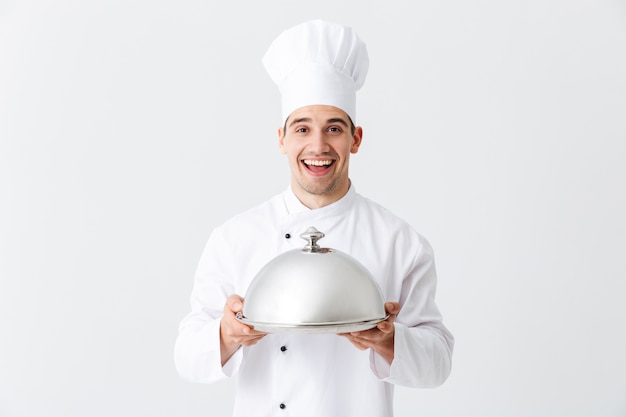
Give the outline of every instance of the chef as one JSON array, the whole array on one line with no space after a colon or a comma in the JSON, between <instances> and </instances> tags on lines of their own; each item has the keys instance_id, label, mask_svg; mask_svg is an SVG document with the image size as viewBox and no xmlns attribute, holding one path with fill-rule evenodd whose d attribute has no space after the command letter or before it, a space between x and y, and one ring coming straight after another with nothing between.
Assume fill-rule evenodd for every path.
<instances>
[{"instance_id":1,"label":"chef","mask_svg":"<svg viewBox=\"0 0 626 417\"><path fill-rule=\"evenodd\" d=\"M314 19L284 31L272 43L263 58L263 64L280 91L282 112L281 125L278 129L278 146L288 161L291 175L288 188L264 203L234 216L212 231L198 265L191 297L191 310L181 321L175 349L175 363L181 378L205 384L236 376L235 417L266 416L393 416L393 385L421 388L440 386L449 376L454 341L435 302L437 279L432 249L428 242L406 222L378 204L359 194L349 175L350 157L358 152L363 140L363 128L356 125L356 92L364 83L370 65L366 46L350 27ZM251 281L263 266L278 255L307 243L298 236L312 225L326 233L323 245L352 255L370 271L383 292L388 319L371 329L345 334L262 333L235 319L245 303L244 296Z\"/></svg>"}]
</instances>

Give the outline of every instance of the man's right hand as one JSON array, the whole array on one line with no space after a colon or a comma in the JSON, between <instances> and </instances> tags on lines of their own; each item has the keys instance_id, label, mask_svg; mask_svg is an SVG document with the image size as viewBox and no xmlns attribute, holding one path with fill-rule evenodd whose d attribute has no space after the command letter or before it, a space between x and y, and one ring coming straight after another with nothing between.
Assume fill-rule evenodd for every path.
<instances>
[{"instance_id":1,"label":"man's right hand","mask_svg":"<svg viewBox=\"0 0 626 417\"><path fill-rule=\"evenodd\" d=\"M265 333L256 331L236 319L236 314L242 311L244 299L238 295L234 294L227 298L224 308L224 314L220 323L220 338L221 358L222 366L226 363L231 356L242 346L250 346L255 344L267 334Z\"/></svg>"}]
</instances>

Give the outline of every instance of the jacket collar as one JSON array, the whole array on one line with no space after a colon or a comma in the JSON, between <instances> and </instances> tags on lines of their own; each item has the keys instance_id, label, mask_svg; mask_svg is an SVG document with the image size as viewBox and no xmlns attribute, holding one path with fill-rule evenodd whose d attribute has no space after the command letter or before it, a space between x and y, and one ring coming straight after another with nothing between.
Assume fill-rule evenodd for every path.
<instances>
[{"instance_id":1,"label":"jacket collar","mask_svg":"<svg viewBox=\"0 0 626 417\"><path fill-rule=\"evenodd\" d=\"M283 200L288 214L294 214L302 212L315 212L331 214L337 211L344 211L352 202L356 194L355 188L351 181L349 190L342 198L335 202L326 206L316 209L310 209L301 203L294 193L290 185L283 193Z\"/></svg>"}]
</instances>

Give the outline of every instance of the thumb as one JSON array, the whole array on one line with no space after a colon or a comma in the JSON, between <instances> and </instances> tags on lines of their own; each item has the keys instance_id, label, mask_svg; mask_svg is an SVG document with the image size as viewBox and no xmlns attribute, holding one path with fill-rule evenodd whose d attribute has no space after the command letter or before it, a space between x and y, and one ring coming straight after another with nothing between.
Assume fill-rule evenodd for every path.
<instances>
[{"instance_id":1,"label":"thumb","mask_svg":"<svg viewBox=\"0 0 626 417\"><path fill-rule=\"evenodd\" d=\"M397 315L400 310L400 304L397 302L386 302L385 305L385 310L388 314L393 315Z\"/></svg>"},{"instance_id":2,"label":"thumb","mask_svg":"<svg viewBox=\"0 0 626 417\"><path fill-rule=\"evenodd\" d=\"M227 300L227 305L229 306L230 310L234 312L238 312L242 310L244 300L241 296L234 294L233 295L229 296Z\"/></svg>"}]
</instances>

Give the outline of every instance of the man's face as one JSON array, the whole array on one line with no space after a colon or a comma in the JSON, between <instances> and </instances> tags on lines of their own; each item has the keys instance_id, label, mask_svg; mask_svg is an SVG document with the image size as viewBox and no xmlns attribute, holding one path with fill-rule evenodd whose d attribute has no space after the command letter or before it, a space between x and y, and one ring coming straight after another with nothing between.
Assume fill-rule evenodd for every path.
<instances>
[{"instance_id":1,"label":"man's face","mask_svg":"<svg viewBox=\"0 0 626 417\"><path fill-rule=\"evenodd\" d=\"M287 120L285 130L278 129L280 151L288 157L292 178L292 187L296 195L306 204L313 201L318 206L326 205L338 200L346 193L349 187L348 171L350 154L358 151L362 137L362 129L358 126L352 135L350 120L346 113L340 109L332 106L316 105L296 109Z\"/></svg>"}]
</instances>

